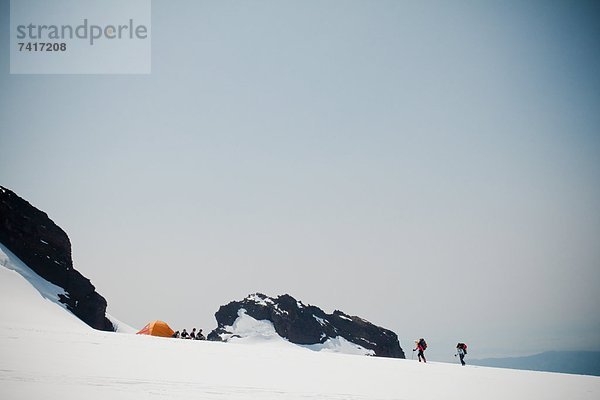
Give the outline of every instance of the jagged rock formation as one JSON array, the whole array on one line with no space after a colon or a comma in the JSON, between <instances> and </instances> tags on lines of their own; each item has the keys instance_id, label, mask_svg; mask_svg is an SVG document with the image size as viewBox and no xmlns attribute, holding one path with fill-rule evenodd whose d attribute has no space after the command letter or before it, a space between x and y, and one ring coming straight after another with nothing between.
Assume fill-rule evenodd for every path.
<instances>
[{"instance_id":1,"label":"jagged rock formation","mask_svg":"<svg viewBox=\"0 0 600 400\"><path fill-rule=\"evenodd\" d=\"M209 334L208 339L219 341L231 335L228 329L234 325L240 309L246 310L246 314L257 320L267 320L272 322L277 334L293 343L305 345L324 343L329 339L340 336L348 341L367 349L373 350L376 356L400 358L405 358L405 354L400 346L397 335L392 331L376 326L361 318L349 315L337 310L332 314L328 314L316 306L306 305L286 294L272 298L259 293L248 296L243 301L234 301L220 307L215 316L219 326Z\"/></svg>"},{"instance_id":2,"label":"jagged rock formation","mask_svg":"<svg viewBox=\"0 0 600 400\"><path fill-rule=\"evenodd\" d=\"M106 317L107 302L96 290L90 281L73 268L71 253L71 243L66 233L51 220L48 216L8 189L0 186L0 241L36 273L48 281L63 288L68 295L60 297L60 301L66 305L69 310L87 324L96 329L110 331L114 330L112 323Z\"/></svg>"}]
</instances>

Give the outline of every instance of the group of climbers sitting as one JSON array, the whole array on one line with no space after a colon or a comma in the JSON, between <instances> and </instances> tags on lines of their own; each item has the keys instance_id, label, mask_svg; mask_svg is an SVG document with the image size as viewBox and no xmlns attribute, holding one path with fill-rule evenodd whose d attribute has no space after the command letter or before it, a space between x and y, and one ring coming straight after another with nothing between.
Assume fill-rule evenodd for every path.
<instances>
[{"instance_id":1,"label":"group of climbers sitting","mask_svg":"<svg viewBox=\"0 0 600 400\"><path fill-rule=\"evenodd\" d=\"M202 329L199 329L196 333L196 328L193 328L191 332L189 334L184 328L181 333L177 331L171 336L174 338L188 339L195 340L204 340L206 339L204 335L202 333Z\"/></svg>"}]
</instances>

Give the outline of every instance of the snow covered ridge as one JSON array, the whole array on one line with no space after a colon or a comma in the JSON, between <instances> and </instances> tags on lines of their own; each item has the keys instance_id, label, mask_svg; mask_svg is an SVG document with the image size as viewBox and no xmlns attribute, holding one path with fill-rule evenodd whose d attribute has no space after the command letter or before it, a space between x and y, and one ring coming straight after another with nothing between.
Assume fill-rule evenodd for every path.
<instances>
[{"instance_id":1,"label":"snow covered ridge","mask_svg":"<svg viewBox=\"0 0 600 400\"><path fill-rule=\"evenodd\" d=\"M113 331L114 327L106 315L107 302L95 289L91 282L74 268L71 256L71 244L67 234L50 219L47 214L39 210L10 190L0 186L0 242L21 261L36 274L48 282L62 289L57 295L60 303L88 325L99 330Z\"/></svg>"},{"instance_id":2,"label":"snow covered ridge","mask_svg":"<svg viewBox=\"0 0 600 400\"><path fill-rule=\"evenodd\" d=\"M315 350L398 358L406 358L394 332L375 325L359 317L348 315L338 310L329 315L316 306L306 305L287 294L273 298L260 293L248 295L243 301L234 301L221 307L215 315L219 326L208 335L208 340L227 341L252 337L269 337L274 334L290 342Z\"/></svg>"}]
</instances>

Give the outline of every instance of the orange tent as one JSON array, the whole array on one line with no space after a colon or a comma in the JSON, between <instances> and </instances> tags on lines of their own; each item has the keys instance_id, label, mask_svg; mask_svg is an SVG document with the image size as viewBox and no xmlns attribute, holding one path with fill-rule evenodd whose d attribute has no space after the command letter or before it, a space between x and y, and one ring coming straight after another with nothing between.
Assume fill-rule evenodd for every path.
<instances>
[{"instance_id":1,"label":"orange tent","mask_svg":"<svg viewBox=\"0 0 600 400\"><path fill-rule=\"evenodd\" d=\"M136 334L142 334L156 336L167 337L171 337L175 332L170 328L168 324L162 321L157 320L149 323Z\"/></svg>"}]
</instances>

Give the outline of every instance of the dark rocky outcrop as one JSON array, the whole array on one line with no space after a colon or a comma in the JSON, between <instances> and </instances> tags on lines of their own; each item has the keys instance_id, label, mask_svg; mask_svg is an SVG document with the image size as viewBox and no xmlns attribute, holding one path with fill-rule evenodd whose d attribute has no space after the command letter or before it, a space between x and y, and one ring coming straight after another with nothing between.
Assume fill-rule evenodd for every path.
<instances>
[{"instance_id":1,"label":"dark rocky outcrop","mask_svg":"<svg viewBox=\"0 0 600 400\"><path fill-rule=\"evenodd\" d=\"M400 358L405 358L405 354L400 346L397 335L391 331L377 326L359 317L351 316L337 310L329 315L316 306L305 305L287 294L272 298L258 293L249 296L241 301L234 301L220 307L215 316L219 326L209 334L208 339L219 341L231 334L228 330L234 323L237 318L240 309L246 310L246 314L257 320L267 320L272 322L277 334L293 343L304 345L323 343L329 339L340 336L353 343L374 351L376 356Z\"/></svg>"},{"instance_id":2,"label":"dark rocky outcrop","mask_svg":"<svg viewBox=\"0 0 600 400\"><path fill-rule=\"evenodd\" d=\"M60 301L66 305L69 310L87 324L96 329L110 331L114 330L113 326L106 316L107 302L96 290L90 281L73 268L71 253L71 244L67 234L50 219L46 214L33 206L10 190L0 186L0 242L4 245L40 276L52 283L65 289L67 295L61 297Z\"/></svg>"}]
</instances>

